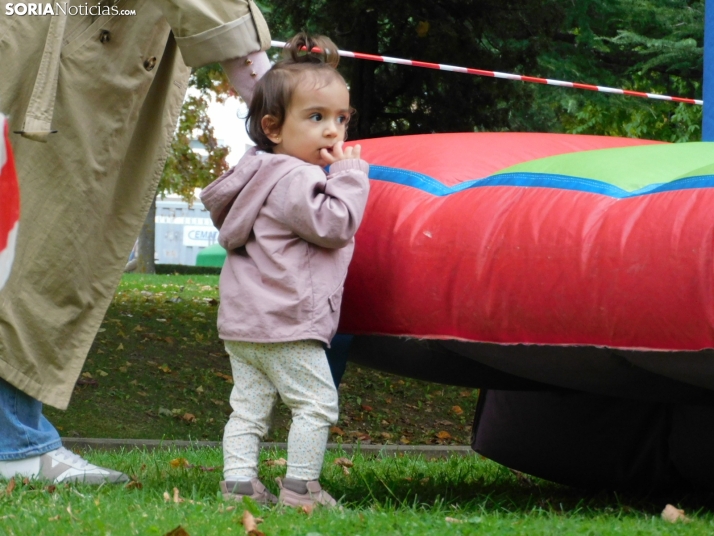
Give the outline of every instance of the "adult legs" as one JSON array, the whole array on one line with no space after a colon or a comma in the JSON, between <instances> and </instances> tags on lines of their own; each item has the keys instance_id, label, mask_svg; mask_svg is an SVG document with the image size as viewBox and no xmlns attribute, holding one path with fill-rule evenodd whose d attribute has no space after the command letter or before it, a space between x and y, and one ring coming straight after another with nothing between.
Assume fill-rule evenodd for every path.
<instances>
[{"instance_id":1,"label":"adult legs","mask_svg":"<svg viewBox=\"0 0 714 536\"><path fill-rule=\"evenodd\" d=\"M0 379L0 466L0 478L10 478L17 476L42 479L54 482L82 482L90 484L99 484L109 482L127 482L128 477L122 473L89 464L86 460L62 447L58 432L42 413L42 403L16 388L4 380Z\"/></svg>"}]
</instances>

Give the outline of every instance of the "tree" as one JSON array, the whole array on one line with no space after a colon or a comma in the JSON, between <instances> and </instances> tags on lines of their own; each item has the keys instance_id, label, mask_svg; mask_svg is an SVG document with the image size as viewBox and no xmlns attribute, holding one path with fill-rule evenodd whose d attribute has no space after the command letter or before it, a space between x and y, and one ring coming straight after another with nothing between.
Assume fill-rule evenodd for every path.
<instances>
[{"instance_id":1,"label":"tree","mask_svg":"<svg viewBox=\"0 0 714 536\"><path fill-rule=\"evenodd\" d=\"M343 49L457 65L663 93L696 96L701 95L701 44L703 37L703 0L502 0L447 0L442 2L357 0L350 2L291 0L272 1L268 18L273 36L286 39L299 30L329 35ZM399 134L484 130L575 132L644 137L674 141L697 139L701 111L699 107L542 86L344 58L340 68L351 87L352 98L359 115L356 127L351 126L350 137L359 138Z\"/></svg>"},{"instance_id":2,"label":"tree","mask_svg":"<svg viewBox=\"0 0 714 536\"><path fill-rule=\"evenodd\" d=\"M217 178L229 168L225 159L229 152L229 148L219 146L207 112L208 105L213 101L224 102L226 98L235 94L219 65L215 64L198 69L193 72L189 83L190 91L184 102L179 118L176 132L169 151L157 192L157 196L163 197L168 193L180 194L189 204L193 203L196 188L202 188ZM154 273L156 196L139 235L136 271L142 273ZM191 144L196 141L201 145L202 153L195 151Z\"/></svg>"}]
</instances>

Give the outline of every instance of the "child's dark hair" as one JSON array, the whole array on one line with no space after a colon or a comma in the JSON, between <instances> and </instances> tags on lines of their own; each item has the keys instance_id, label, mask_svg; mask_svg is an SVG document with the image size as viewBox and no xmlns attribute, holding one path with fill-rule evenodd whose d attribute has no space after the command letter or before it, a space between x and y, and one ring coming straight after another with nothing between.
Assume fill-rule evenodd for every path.
<instances>
[{"instance_id":1,"label":"child's dark hair","mask_svg":"<svg viewBox=\"0 0 714 536\"><path fill-rule=\"evenodd\" d=\"M310 36L302 31L294 36L286 45L283 51L283 59L275 64L261 79L256 85L246 120L246 129L249 136L259 149L270 152L275 145L267 136L262 127L262 119L266 114L275 117L275 128L281 128L285 119L285 115L295 89L304 79L306 72L314 75L316 84L324 83L326 85L335 80L346 82L336 69L339 62L338 48L330 38L321 35Z\"/></svg>"}]
</instances>

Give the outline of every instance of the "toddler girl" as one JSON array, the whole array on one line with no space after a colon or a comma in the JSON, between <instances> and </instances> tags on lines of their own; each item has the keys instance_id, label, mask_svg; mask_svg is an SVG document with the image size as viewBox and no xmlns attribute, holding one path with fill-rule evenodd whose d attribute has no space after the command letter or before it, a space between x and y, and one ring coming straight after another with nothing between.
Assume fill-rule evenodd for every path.
<instances>
[{"instance_id":1,"label":"toddler girl","mask_svg":"<svg viewBox=\"0 0 714 536\"><path fill-rule=\"evenodd\" d=\"M330 425L338 419L338 399L324 350L336 331L345 276L354 248L354 237L363 215L369 191L368 164L360 158L360 146L342 148L351 114L347 85L335 68L339 59L336 46L328 38L298 34L286 46L283 59L271 68L256 85L245 127L257 147L249 150L236 167L203 190L201 197L219 231L219 241L229 252L220 277L219 333L230 357L234 380L230 401L233 411L223 433L224 479L220 484L225 498L239 499L247 495L261 503L280 502L293 506L321 504L331 507L336 502L318 483ZM293 419L288 439L287 478L278 480L280 494L277 500L258 479L259 442L267 431L269 417L278 395L291 410Z\"/></svg>"}]
</instances>

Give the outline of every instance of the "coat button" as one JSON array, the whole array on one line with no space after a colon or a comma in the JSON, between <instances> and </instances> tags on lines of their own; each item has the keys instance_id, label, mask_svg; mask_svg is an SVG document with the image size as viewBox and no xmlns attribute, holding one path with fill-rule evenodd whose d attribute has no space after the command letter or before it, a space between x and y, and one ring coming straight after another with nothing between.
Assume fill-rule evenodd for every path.
<instances>
[{"instance_id":1,"label":"coat button","mask_svg":"<svg viewBox=\"0 0 714 536\"><path fill-rule=\"evenodd\" d=\"M144 61L144 68L148 71L152 71L154 68L156 64L157 59L156 57L152 57Z\"/></svg>"},{"instance_id":2,"label":"coat button","mask_svg":"<svg viewBox=\"0 0 714 536\"><path fill-rule=\"evenodd\" d=\"M99 39L101 43L105 43L109 42L111 38L111 34L110 31L106 30L102 30L99 35Z\"/></svg>"}]
</instances>

